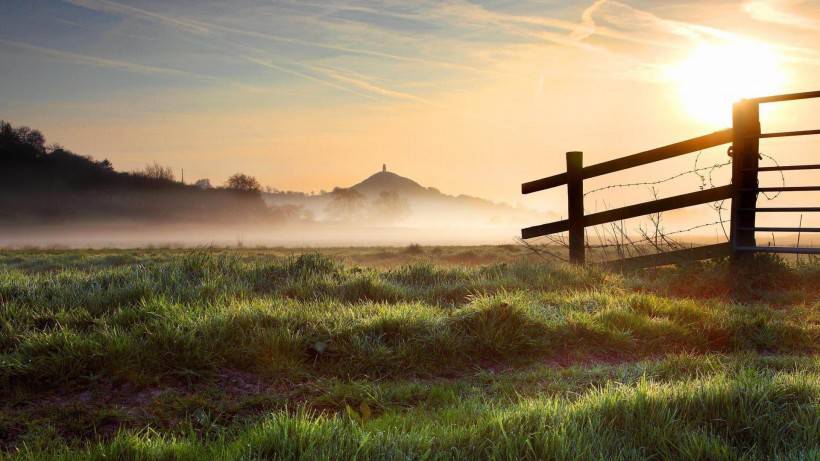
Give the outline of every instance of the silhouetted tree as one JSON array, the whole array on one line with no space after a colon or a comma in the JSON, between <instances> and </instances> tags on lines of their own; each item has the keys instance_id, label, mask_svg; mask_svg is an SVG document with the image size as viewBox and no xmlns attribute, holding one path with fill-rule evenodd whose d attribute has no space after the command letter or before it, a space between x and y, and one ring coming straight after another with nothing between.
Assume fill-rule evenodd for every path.
<instances>
[{"instance_id":1,"label":"silhouetted tree","mask_svg":"<svg viewBox=\"0 0 820 461\"><path fill-rule=\"evenodd\" d=\"M25 126L14 128L11 124L4 121L0 121L0 139L6 142L25 144L34 148L41 153L45 153L45 136L38 130Z\"/></svg>"},{"instance_id":2,"label":"silhouetted tree","mask_svg":"<svg viewBox=\"0 0 820 461\"><path fill-rule=\"evenodd\" d=\"M11 124L0 119L0 139L7 142L16 141L15 131Z\"/></svg>"},{"instance_id":3,"label":"silhouetted tree","mask_svg":"<svg viewBox=\"0 0 820 461\"><path fill-rule=\"evenodd\" d=\"M365 208L366 202L364 195L353 189L345 189L336 187L331 194L332 198L325 211L332 217L336 219L346 220L350 220L358 217Z\"/></svg>"},{"instance_id":4,"label":"silhouetted tree","mask_svg":"<svg viewBox=\"0 0 820 461\"><path fill-rule=\"evenodd\" d=\"M33 129L28 129L25 133L20 135L20 138L22 142L31 146L38 150L40 152L45 152L45 137L39 130Z\"/></svg>"},{"instance_id":5,"label":"silhouetted tree","mask_svg":"<svg viewBox=\"0 0 820 461\"><path fill-rule=\"evenodd\" d=\"M170 181L174 181L175 177L172 168L163 166L155 162L155 163L147 165L139 174L149 178Z\"/></svg>"},{"instance_id":6,"label":"silhouetted tree","mask_svg":"<svg viewBox=\"0 0 820 461\"><path fill-rule=\"evenodd\" d=\"M402 199L396 191L381 191L378 197L374 200L371 212L373 218L379 220L393 221L404 217L410 214L410 207L406 200Z\"/></svg>"},{"instance_id":7,"label":"silhouetted tree","mask_svg":"<svg viewBox=\"0 0 820 461\"><path fill-rule=\"evenodd\" d=\"M228 178L226 185L229 189L247 192L260 192L262 188L258 180L252 176L246 175L241 173L237 173Z\"/></svg>"},{"instance_id":8,"label":"silhouetted tree","mask_svg":"<svg viewBox=\"0 0 820 461\"><path fill-rule=\"evenodd\" d=\"M45 146L45 137L37 130L26 127L18 128L0 120L0 229L10 226L89 220L97 222L101 219L149 219L153 222L161 221L214 222L239 218L278 221L297 219L301 212L297 210L284 209L272 214L259 194L240 194L224 189L205 190L175 182L172 169L155 164L138 173L124 173L115 171L110 161L78 155L57 145Z\"/></svg>"},{"instance_id":9,"label":"silhouetted tree","mask_svg":"<svg viewBox=\"0 0 820 461\"><path fill-rule=\"evenodd\" d=\"M55 152L56 151L64 151L65 149L61 144L57 143L53 143L46 146L46 152L51 153Z\"/></svg>"}]
</instances>

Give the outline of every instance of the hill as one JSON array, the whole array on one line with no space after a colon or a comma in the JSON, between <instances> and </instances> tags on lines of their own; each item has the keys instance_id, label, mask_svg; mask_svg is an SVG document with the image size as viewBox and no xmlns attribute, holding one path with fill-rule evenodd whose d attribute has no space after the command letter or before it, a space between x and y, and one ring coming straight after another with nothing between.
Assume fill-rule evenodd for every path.
<instances>
[{"instance_id":1,"label":"hill","mask_svg":"<svg viewBox=\"0 0 820 461\"><path fill-rule=\"evenodd\" d=\"M288 206L298 207L313 219L320 222L353 223L359 226L366 225L447 228L455 224L459 226L497 227L514 228L521 223L544 219L541 215L531 210L512 207L506 204L493 202L485 199L464 195L457 196L445 194L433 187L426 187L414 180L390 171L384 166L382 170L349 187L334 187L331 192L312 195L289 192L266 193L264 197L269 206L276 207Z\"/></svg>"},{"instance_id":2,"label":"hill","mask_svg":"<svg viewBox=\"0 0 820 461\"><path fill-rule=\"evenodd\" d=\"M77 154L59 146L47 146L43 135L38 131L1 122L0 127L0 229L0 246L12 247L39 246L122 246L167 245L182 246L251 244L256 245L406 245L411 242L430 244L475 244L509 242L521 226L544 219L533 211L464 195L448 195L385 168L348 187L335 187L332 191L314 195L297 192L264 193L187 185L174 180L171 172L147 171L135 173L116 171L111 162Z\"/></svg>"},{"instance_id":3,"label":"hill","mask_svg":"<svg viewBox=\"0 0 820 461\"><path fill-rule=\"evenodd\" d=\"M109 222L126 220L144 222L215 222L239 219L263 219L271 215L258 194L224 189L205 190L177 182L171 179L116 171L108 160L97 161L89 157L78 155L59 146L46 147L44 136L38 131L25 127L15 128L4 122L0 122L0 222L4 227L89 221Z\"/></svg>"},{"instance_id":4,"label":"hill","mask_svg":"<svg viewBox=\"0 0 820 461\"><path fill-rule=\"evenodd\" d=\"M437 192L433 189L429 189L425 188L415 181L386 170L386 165L381 171L376 173L349 188L367 196L376 196L385 191L396 193L405 197L424 196L428 196Z\"/></svg>"}]
</instances>

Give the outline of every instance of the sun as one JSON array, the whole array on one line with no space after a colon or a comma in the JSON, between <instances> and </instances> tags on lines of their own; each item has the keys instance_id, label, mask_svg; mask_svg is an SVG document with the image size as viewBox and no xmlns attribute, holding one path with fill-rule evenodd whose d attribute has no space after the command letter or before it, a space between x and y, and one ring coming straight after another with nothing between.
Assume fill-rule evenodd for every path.
<instances>
[{"instance_id":1,"label":"sun","mask_svg":"<svg viewBox=\"0 0 820 461\"><path fill-rule=\"evenodd\" d=\"M749 41L735 41L730 43L712 44L701 44L683 61L669 69L669 76L678 88L683 106L690 115L708 124L719 126L729 126L731 122L731 107L734 102L744 98L780 93L786 81L780 57L776 51L764 43Z\"/></svg>"}]
</instances>

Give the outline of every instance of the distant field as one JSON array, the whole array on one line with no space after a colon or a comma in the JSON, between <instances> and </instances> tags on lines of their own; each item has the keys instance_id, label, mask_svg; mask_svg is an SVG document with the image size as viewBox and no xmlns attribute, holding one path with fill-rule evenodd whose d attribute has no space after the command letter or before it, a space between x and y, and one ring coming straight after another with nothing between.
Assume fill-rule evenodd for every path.
<instances>
[{"instance_id":1,"label":"distant field","mask_svg":"<svg viewBox=\"0 0 820 461\"><path fill-rule=\"evenodd\" d=\"M623 274L570 267L539 258L522 246L376 248L188 250L2 251L0 259L0 459L645 459L820 459L820 263L787 264L762 256L739 269L720 262Z\"/></svg>"}]
</instances>

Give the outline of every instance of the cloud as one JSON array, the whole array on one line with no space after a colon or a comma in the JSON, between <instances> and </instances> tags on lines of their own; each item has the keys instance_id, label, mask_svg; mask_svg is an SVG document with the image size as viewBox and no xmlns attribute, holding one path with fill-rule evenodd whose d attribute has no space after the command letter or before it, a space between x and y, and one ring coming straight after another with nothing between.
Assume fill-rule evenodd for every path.
<instances>
[{"instance_id":1,"label":"cloud","mask_svg":"<svg viewBox=\"0 0 820 461\"><path fill-rule=\"evenodd\" d=\"M690 48L693 42L715 41L733 43L752 39L729 31L694 23L663 18L649 11L638 9L617 0L597 0L582 13L582 20L578 30L573 35L578 39L585 39L594 35L640 43L655 47L686 50ZM794 1L781 1L775 2L753 1L744 5L744 9L751 15L770 22L788 23L796 27L812 28L818 25L813 21L773 8L774 4L781 5L794 4ZM815 49L789 45L773 42L768 42L772 48L779 50L786 61L801 62L814 65L820 64L820 55ZM606 28L604 24L609 24L620 31L614 33Z\"/></svg>"},{"instance_id":2,"label":"cloud","mask_svg":"<svg viewBox=\"0 0 820 461\"><path fill-rule=\"evenodd\" d=\"M210 77L179 70L145 65L124 61L97 57L33 45L26 43L8 40L4 39L0 39L0 44L17 49L34 52L51 57L74 63L87 64L93 65L99 67L115 69L147 75L155 75L178 76L193 77L206 80L211 80Z\"/></svg>"},{"instance_id":3,"label":"cloud","mask_svg":"<svg viewBox=\"0 0 820 461\"><path fill-rule=\"evenodd\" d=\"M377 84L362 75L327 66L312 66L312 69L321 72L325 75L336 80L352 85L365 91L378 95L396 99L418 102L435 107L441 107L439 104L424 98L408 93L390 89Z\"/></svg>"},{"instance_id":4,"label":"cloud","mask_svg":"<svg viewBox=\"0 0 820 461\"><path fill-rule=\"evenodd\" d=\"M686 45L674 40L681 38L689 40L697 40L705 37L732 38L734 34L717 29L690 23L663 18L649 11L639 9L618 1L610 0L597 0L582 13L582 28L574 32L575 37L586 37L594 35L602 35L607 37L660 47L682 47ZM607 24L628 32L616 32L602 24Z\"/></svg>"},{"instance_id":5,"label":"cloud","mask_svg":"<svg viewBox=\"0 0 820 461\"><path fill-rule=\"evenodd\" d=\"M597 0L582 12L581 23L572 30L570 37L575 40L582 40L587 38L594 34L597 28L593 16L596 11L601 5L608 0Z\"/></svg>"},{"instance_id":6,"label":"cloud","mask_svg":"<svg viewBox=\"0 0 820 461\"><path fill-rule=\"evenodd\" d=\"M773 1L758 0L748 2L743 6L743 10L751 17L756 20L766 22L803 29L814 30L820 30L820 24L806 17L791 12L786 9L793 4L798 4L804 2L784 1Z\"/></svg>"},{"instance_id":7,"label":"cloud","mask_svg":"<svg viewBox=\"0 0 820 461\"><path fill-rule=\"evenodd\" d=\"M663 42L647 40L637 36L628 28L629 32L614 30L596 22L593 16L600 13L605 20L633 17L639 10L632 9L624 12L599 11L605 6L625 7L630 8L620 3L606 0L596 0L592 5L584 10L580 22L571 21L538 15L519 15L503 13L488 10L478 5L461 3L449 3L442 7L443 14L453 16L452 22L467 21L479 24L492 23L513 34L524 36L541 36L556 44L572 47L578 47L583 40L595 35L622 41L663 47L670 45ZM570 33L565 35L543 30L533 30L533 26L567 32ZM589 45L582 47L588 51L603 51L599 48Z\"/></svg>"},{"instance_id":8,"label":"cloud","mask_svg":"<svg viewBox=\"0 0 820 461\"><path fill-rule=\"evenodd\" d=\"M408 93L387 88L372 81L372 77L328 66L313 65L308 68L322 77L303 71L297 70L266 60L243 55L242 59L257 65L312 81L345 92L369 99L377 99L381 97L411 101L437 107L442 107L433 101Z\"/></svg>"},{"instance_id":9,"label":"cloud","mask_svg":"<svg viewBox=\"0 0 820 461\"><path fill-rule=\"evenodd\" d=\"M732 42L744 40L742 36L722 29L666 18L617 0L592 0L576 21L536 14L516 14L461 0L424 3L393 3L376 7L343 1L317 3L279 1L273 7L260 5L242 11L244 20L252 16L256 27L244 22L230 23L228 17L219 21L196 19L134 7L110 0L63 0L78 6L156 22L190 35L194 43L222 48L223 52L249 62L363 97L383 97L411 100L420 96L387 87L376 78L306 62L284 62L281 51L305 56L304 47L331 52L321 54L322 58L343 59L360 65L353 57L371 58L383 70L389 69L390 61L408 64L409 76L418 68L434 67L471 73L481 78L496 76L507 78L531 68L515 64L536 62L550 51L549 45L612 57L631 68L630 76L640 75L642 66L651 73L674 53L659 51L687 52L695 44L705 41ZM337 11L354 11L430 24L434 33L428 36L414 36L393 29L387 24L339 20ZM775 21L805 24L810 22L771 8L770 2L752 1L745 4L749 13ZM788 60L817 63L818 54L814 50L773 44ZM297 23L305 26L291 36L280 32L284 27L276 26ZM296 48L265 46L261 42L291 45ZM442 74L429 70L426 77L457 74ZM329 35L332 39L314 40ZM415 99L426 104L432 101Z\"/></svg>"},{"instance_id":10,"label":"cloud","mask_svg":"<svg viewBox=\"0 0 820 461\"><path fill-rule=\"evenodd\" d=\"M310 80L323 85L352 94L369 99L375 99L374 97L368 94L357 91L347 87L310 74L279 65L269 61L244 55L241 55L241 58L247 61L263 67L296 76L305 79Z\"/></svg>"},{"instance_id":11,"label":"cloud","mask_svg":"<svg viewBox=\"0 0 820 461\"><path fill-rule=\"evenodd\" d=\"M201 33L211 33L215 31L271 41L281 43L286 43L300 45L348 54L360 55L393 60L439 66L482 73L492 73L492 70L471 66L450 61L445 61L388 53L380 51L349 46L345 46L319 42L238 28L225 26L213 23L159 14L148 10L137 8L107 0L63 0L72 4L94 10L112 12L127 16L135 16L157 21L176 28L183 31Z\"/></svg>"},{"instance_id":12,"label":"cloud","mask_svg":"<svg viewBox=\"0 0 820 461\"><path fill-rule=\"evenodd\" d=\"M311 69L329 78L325 78L266 60L245 55L241 55L241 59L259 66L315 82L328 87L373 100L373 95L409 100L430 104L430 102L410 94L391 90L377 85L362 78L344 74L337 70L313 66ZM105 0L67 0L74 4L90 8L101 9L127 15L136 15L161 22L184 31L208 33L218 31L288 43L316 46L324 46L298 39L278 36L265 33L249 31L184 19L175 18ZM376 52L365 52L368 54L396 59L408 60L410 59ZM332 46L326 46L331 49L349 52L363 53L362 51L344 47ZM241 44L234 44L246 48L251 48Z\"/></svg>"},{"instance_id":13,"label":"cloud","mask_svg":"<svg viewBox=\"0 0 820 461\"><path fill-rule=\"evenodd\" d=\"M175 27L183 29L187 31L203 34L209 32L208 28L204 25L196 21L176 18L150 11L106 0L63 0L76 6L99 11L115 13L128 16L136 16L162 22Z\"/></svg>"}]
</instances>

